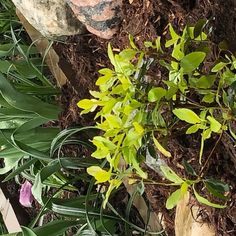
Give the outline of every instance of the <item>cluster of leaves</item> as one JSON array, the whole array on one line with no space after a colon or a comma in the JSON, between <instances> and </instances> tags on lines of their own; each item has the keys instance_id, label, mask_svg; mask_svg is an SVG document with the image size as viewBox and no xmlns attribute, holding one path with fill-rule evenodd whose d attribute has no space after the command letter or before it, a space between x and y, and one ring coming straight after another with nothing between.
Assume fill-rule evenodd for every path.
<instances>
[{"instance_id":1,"label":"cluster of leaves","mask_svg":"<svg viewBox=\"0 0 236 236\"><path fill-rule=\"evenodd\" d=\"M21 38L22 29L19 23L17 28L13 30L12 20L8 19L9 23L7 28L5 28L1 37L6 38L0 46L0 142L1 147L0 156L4 161L5 166L0 169L0 174L4 174L17 167L18 163L30 157L32 152L43 151L49 150L51 141L59 131L59 129L50 127L46 128L41 126L52 120L56 120L61 109L56 105L50 104L55 102L53 96L59 92L55 87L42 73L42 68L45 66L42 59L33 45L27 45ZM10 11L10 6L14 10L13 6L9 3L4 1L1 6L2 8L8 6ZM14 34L19 31L18 35ZM16 39L19 35L20 39Z\"/></svg>"},{"instance_id":2,"label":"cluster of leaves","mask_svg":"<svg viewBox=\"0 0 236 236\"><path fill-rule=\"evenodd\" d=\"M129 222L128 215L131 209L127 210L127 216L121 215L108 203L109 211L102 208L102 194L93 189L94 182L86 172L86 168L102 165L101 161L87 157L76 158L69 156L61 156L62 146L70 144L84 146L88 149L93 149L92 145L85 140L79 140L73 136L77 133L90 132L89 128L80 128L60 131L52 122L58 119L59 107L55 103L54 95L59 94L53 83L44 74L44 59L38 53L33 44L29 45L22 38L23 29L15 16L13 5L6 1L2 1L0 7L3 11L0 17L11 13L12 18L7 16L5 21L0 21L2 29L0 51L0 156L3 161L3 166L0 170L0 174L5 174L4 182L14 178L17 183L21 183L24 178L33 183L32 194L42 208L38 214L28 227L22 226L22 232L14 233L9 235L41 236L48 235L55 236L64 234L69 230L73 230L74 235L116 235L117 232L123 235L123 224L127 225L127 229L133 229L143 233L147 230ZM78 183L88 186L87 194L82 193L72 198L66 199L65 192L80 192L82 187ZM40 227L39 223L50 211L57 215L57 218ZM48 191L51 187L54 189L51 197L48 196ZM3 222L2 231L7 232Z\"/></svg>"},{"instance_id":3,"label":"cluster of leaves","mask_svg":"<svg viewBox=\"0 0 236 236\"><path fill-rule=\"evenodd\" d=\"M146 50L140 50L135 44L131 35L130 40L131 48L125 49L118 54L114 54L110 45L108 45L108 55L114 69L105 68L98 71L102 76L95 82L100 91L90 91L93 99L84 99L78 102L78 106L83 109L82 114L95 111L98 107L95 119L99 119L96 126L101 130L101 135L93 138L92 142L96 147L96 151L91 155L97 159L105 159L108 163L103 167L93 166L87 169L88 173L96 178L97 183L109 183L104 202L104 208L112 190L119 187L124 179L128 177L130 181L145 180L148 176L140 166L155 149L158 154L171 158L171 154L160 141L170 137L178 119L189 124L185 134L189 135L197 132L201 132L201 147L199 151L199 163L202 164L205 140L211 138L212 134L221 135L229 130L234 139L235 135L230 126L231 122L235 117L235 91L236 77L234 73L236 60L233 55L227 55L216 62L208 72L206 68L207 59L210 54L209 42L206 35L203 31L207 21L200 20L194 27L185 27L180 36L176 33L171 25L169 25L170 39L163 43L160 36L153 42L145 42ZM174 172L163 164L161 169L165 177L181 187L181 188L171 195L167 202L167 207L172 208L191 186L198 201L208 205L221 208L226 206L211 203L196 192L195 185L200 182L209 186L210 180L204 180L200 172L194 181L184 180L174 174L176 178L172 178ZM150 65L155 63L162 70L168 70L168 78L163 78L159 81L149 77L148 72ZM221 197L229 189L226 184L223 188L221 182L215 181L208 189L213 194L219 190Z\"/></svg>"}]
</instances>

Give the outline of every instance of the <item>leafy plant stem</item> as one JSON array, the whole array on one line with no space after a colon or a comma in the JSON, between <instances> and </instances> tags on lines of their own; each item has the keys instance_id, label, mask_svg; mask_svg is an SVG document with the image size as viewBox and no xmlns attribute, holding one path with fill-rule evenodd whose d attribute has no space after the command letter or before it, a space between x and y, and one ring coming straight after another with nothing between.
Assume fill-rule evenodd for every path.
<instances>
[{"instance_id":1,"label":"leafy plant stem","mask_svg":"<svg viewBox=\"0 0 236 236\"><path fill-rule=\"evenodd\" d=\"M207 158L207 159L204 164L202 168L201 169L199 176L202 178L204 175L204 173L203 173L210 159L219 143L222 137L223 132L221 132L220 135L211 151Z\"/></svg>"}]
</instances>

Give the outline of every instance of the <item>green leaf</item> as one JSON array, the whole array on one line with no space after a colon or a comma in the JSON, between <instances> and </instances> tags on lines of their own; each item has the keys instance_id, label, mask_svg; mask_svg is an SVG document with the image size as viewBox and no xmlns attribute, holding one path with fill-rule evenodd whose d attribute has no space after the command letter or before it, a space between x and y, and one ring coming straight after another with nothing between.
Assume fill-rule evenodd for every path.
<instances>
[{"instance_id":1,"label":"green leaf","mask_svg":"<svg viewBox=\"0 0 236 236\"><path fill-rule=\"evenodd\" d=\"M183 165L188 174L195 176L197 176L197 175L193 167L184 159L183 160Z\"/></svg>"},{"instance_id":2,"label":"green leaf","mask_svg":"<svg viewBox=\"0 0 236 236\"><path fill-rule=\"evenodd\" d=\"M17 175L24 171L26 169L27 169L37 161L38 160L34 158L34 159L27 160L23 165L19 166L13 171L9 174L7 175L3 181L4 182L5 182L13 178Z\"/></svg>"},{"instance_id":3,"label":"green leaf","mask_svg":"<svg viewBox=\"0 0 236 236\"><path fill-rule=\"evenodd\" d=\"M205 95L204 96L202 100L202 102L209 103L213 103L215 99L215 95L216 96L214 93L210 93Z\"/></svg>"},{"instance_id":4,"label":"green leaf","mask_svg":"<svg viewBox=\"0 0 236 236\"><path fill-rule=\"evenodd\" d=\"M154 45L153 44L151 41L145 41L144 44L145 47L149 48L150 47L154 49L157 47Z\"/></svg>"},{"instance_id":5,"label":"green leaf","mask_svg":"<svg viewBox=\"0 0 236 236\"><path fill-rule=\"evenodd\" d=\"M113 65L115 68L117 64L115 58L115 57L112 50L111 44L109 42L108 47L108 56L112 65Z\"/></svg>"},{"instance_id":6,"label":"green leaf","mask_svg":"<svg viewBox=\"0 0 236 236\"><path fill-rule=\"evenodd\" d=\"M189 109L185 108L177 108L173 110L173 112L179 119L188 122L186 123L194 124L201 123L201 119L200 118L196 113Z\"/></svg>"},{"instance_id":7,"label":"green leaf","mask_svg":"<svg viewBox=\"0 0 236 236\"><path fill-rule=\"evenodd\" d=\"M207 116L207 118L210 122L210 127L211 131L218 133L220 130L222 126L215 118L211 116Z\"/></svg>"},{"instance_id":8,"label":"green leaf","mask_svg":"<svg viewBox=\"0 0 236 236\"><path fill-rule=\"evenodd\" d=\"M134 49L138 49L134 42L134 38L130 33L129 35L129 40L130 46Z\"/></svg>"},{"instance_id":9,"label":"green leaf","mask_svg":"<svg viewBox=\"0 0 236 236\"><path fill-rule=\"evenodd\" d=\"M183 58L180 63L180 64L184 71L184 73L190 73L192 72L199 67L199 66L203 61L205 59L206 53L202 52L192 52L183 57Z\"/></svg>"},{"instance_id":10,"label":"green leaf","mask_svg":"<svg viewBox=\"0 0 236 236\"><path fill-rule=\"evenodd\" d=\"M204 28L207 22L205 19L201 19L195 24L194 29L194 33L193 31L194 38L197 38L199 35L200 37L203 31L203 27Z\"/></svg>"},{"instance_id":11,"label":"green leaf","mask_svg":"<svg viewBox=\"0 0 236 236\"><path fill-rule=\"evenodd\" d=\"M198 88L204 89L211 88L214 84L216 77L216 75L210 75L206 76L204 75L202 76L198 79L191 79L191 81L189 82L194 83L192 84Z\"/></svg>"},{"instance_id":12,"label":"green leaf","mask_svg":"<svg viewBox=\"0 0 236 236\"><path fill-rule=\"evenodd\" d=\"M43 226L38 227L33 229L33 230L37 236L47 236L45 235L55 236L62 235L65 231L69 229L70 227L75 226L79 224L79 221L67 220L55 220L53 221L48 223L43 225Z\"/></svg>"},{"instance_id":13,"label":"green leaf","mask_svg":"<svg viewBox=\"0 0 236 236\"><path fill-rule=\"evenodd\" d=\"M220 62L216 64L211 70L211 72L217 72L223 69L227 64L228 63Z\"/></svg>"},{"instance_id":14,"label":"green leaf","mask_svg":"<svg viewBox=\"0 0 236 236\"><path fill-rule=\"evenodd\" d=\"M19 161L22 157L22 155L19 155L19 152L15 153L18 155L15 156L11 155L11 158L4 158L4 165L6 165L2 168L0 168L0 173L1 175L6 173L11 170L16 166L17 166L17 165Z\"/></svg>"},{"instance_id":15,"label":"green leaf","mask_svg":"<svg viewBox=\"0 0 236 236\"><path fill-rule=\"evenodd\" d=\"M176 191L171 194L168 198L166 202L166 207L168 210L174 208L177 204L181 198L181 191L182 190L178 189Z\"/></svg>"},{"instance_id":16,"label":"green leaf","mask_svg":"<svg viewBox=\"0 0 236 236\"><path fill-rule=\"evenodd\" d=\"M216 208L224 208L227 206L223 205L222 205L210 202L210 201L203 197L199 195L195 189L195 188L193 185L194 194L197 200L201 203L205 205L210 206Z\"/></svg>"},{"instance_id":17,"label":"green leaf","mask_svg":"<svg viewBox=\"0 0 236 236\"><path fill-rule=\"evenodd\" d=\"M41 177L40 173L37 173L35 179L35 181L32 187L32 193L35 199L42 205L43 205L42 196L42 190L43 186L41 181Z\"/></svg>"},{"instance_id":18,"label":"green leaf","mask_svg":"<svg viewBox=\"0 0 236 236\"><path fill-rule=\"evenodd\" d=\"M133 59L137 53L137 51L133 49L127 48L129 49L125 49L120 52L119 55L121 57L125 60L129 61Z\"/></svg>"},{"instance_id":19,"label":"green leaf","mask_svg":"<svg viewBox=\"0 0 236 236\"><path fill-rule=\"evenodd\" d=\"M171 153L164 148L158 141L154 136L153 134L153 140L156 147L163 155L167 157L171 157Z\"/></svg>"},{"instance_id":20,"label":"green leaf","mask_svg":"<svg viewBox=\"0 0 236 236\"><path fill-rule=\"evenodd\" d=\"M37 236L34 232L34 231L29 228L25 227L26 226L21 226L22 230L23 236Z\"/></svg>"},{"instance_id":21,"label":"green leaf","mask_svg":"<svg viewBox=\"0 0 236 236\"><path fill-rule=\"evenodd\" d=\"M92 167L88 167L87 170L88 174L93 176L97 181L96 180L96 184L101 183L107 182L111 177L111 173L104 170L101 167L97 166L90 166Z\"/></svg>"},{"instance_id":22,"label":"green leaf","mask_svg":"<svg viewBox=\"0 0 236 236\"><path fill-rule=\"evenodd\" d=\"M157 88L152 88L148 93L148 100L149 102L153 102L160 101L162 97L164 97L166 94L166 90L160 87L155 87Z\"/></svg>"},{"instance_id":23,"label":"green leaf","mask_svg":"<svg viewBox=\"0 0 236 236\"><path fill-rule=\"evenodd\" d=\"M95 104L95 100L91 99L82 99L84 100L80 100L77 104L78 107L82 109L88 110L93 108Z\"/></svg>"},{"instance_id":24,"label":"green leaf","mask_svg":"<svg viewBox=\"0 0 236 236\"><path fill-rule=\"evenodd\" d=\"M203 130L202 135L202 136L204 139L205 140L210 138L211 136L211 131L212 133L211 128L210 128Z\"/></svg>"},{"instance_id":25,"label":"green leaf","mask_svg":"<svg viewBox=\"0 0 236 236\"><path fill-rule=\"evenodd\" d=\"M171 24L169 24L169 29L171 37L171 39L167 41L166 40L165 47L169 47L174 44L177 43L180 37L174 30Z\"/></svg>"},{"instance_id":26,"label":"green leaf","mask_svg":"<svg viewBox=\"0 0 236 236\"><path fill-rule=\"evenodd\" d=\"M48 119L56 119L58 118L58 114L60 110L58 107L44 102L35 97L26 94L20 93L16 90L14 88L6 78L0 73L0 92L5 101L13 107L23 111L33 112L39 115Z\"/></svg>"},{"instance_id":27,"label":"green leaf","mask_svg":"<svg viewBox=\"0 0 236 236\"><path fill-rule=\"evenodd\" d=\"M176 60L180 61L184 56L184 54L181 50L181 44L177 44L177 46L176 44L172 52L172 58L173 56Z\"/></svg>"},{"instance_id":28,"label":"green leaf","mask_svg":"<svg viewBox=\"0 0 236 236\"><path fill-rule=\"evenodd\" d=\"M160 168L163 173L165 177L165 178L174 183L178 185L182 184L184 182L183 179L178 176L171 168L166 165L161 165Z\"/></svg>"},{"instance_id":29,"label":"green leaf","mask_svg":"<svg viewBox=\"0 0 236 236\"><path fill-rule=\"evenodd\" d=\"M223 183L223 182L212 179L207 179L203 181L205 182L204 183L209 192L213 194L215 196L225 200L228 199L226 196L223 195L228 192L229 192L229 188L228 184Z\"/></svg>"},{"instance_id":30,"label":"green leaf","mask_svg":"<svg viewBox=\"0 0 236 236\"><path fill-rule=\"evenodd\" d=\"M170 81L163 81L168 87L167 91L165 96L167 100L168 100L172 99L175 94L177 93L178 89L178 87L174 82Z\"/></svg>"},{"instance_id":31,"label":"green leaf","mask_svg":"<svg viewBox=\"0 0 236 236\"><path fill-rule=\"evenodd\" d=\"M200 124L195 124L191 126L187 129L186 134L192 134L197 132L201 126Z\"/></svg>"}]
</instances>

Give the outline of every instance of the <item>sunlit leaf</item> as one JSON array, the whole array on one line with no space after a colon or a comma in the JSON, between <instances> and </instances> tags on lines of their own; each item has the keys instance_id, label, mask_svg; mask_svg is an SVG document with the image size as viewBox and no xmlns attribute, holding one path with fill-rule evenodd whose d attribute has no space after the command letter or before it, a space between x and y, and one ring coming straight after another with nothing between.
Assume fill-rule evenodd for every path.
<instances>
[{"instance_id":1,"label":"sunlit leaf","mask_svg":"<svg viewBox=\"0 0 236 236\"><path fill-rule=\"evenodd\" d=\"M92 175L96 180L96 184L106 182L111 178L111 173L104 170L101 167L97 166L90 166L92 167L88 167L87 170L88 174Z\"/></svg>"},{"instance_id":2,"label":"sunlit leaf","mask_svg":"<svg viewBox=\"0 0 236 236\"><path fill-rule=\"evenodd\" d=\"M220 130L222 126L221 125L215 118L211 116L207 116L207 118L210 122L210 127L211 131L218 133Z\"/></svg>"},{"instance_id":3,"label":"sunlit leaf","mask_svg":"<svg viewBox=\"0 0 236 236\"><path fill-rule=\"evenodd\" d=\"M179 119L188 122L186 123L194 124L201 123L201 119L200 118L196 113L189 109L185 108L177 108L173 110L173 112Z\"/></svg>"},{"instance_id":4,"label":"sunlit leaf","mask_svg":"<svg viewBox=\"0 0 236 236\"><path fill-rule=\"evenodd\" d=\"M112 65L116 67L116 62L115 57L112 50L111 44L109 42L108 47L108 56L110 60L110 61L112 64Z\"/></svg>"},{"instance_id":5,"label":"sunlit leaf","mask_svg":"<svg viewBox=\"0 0 236 236\"><path fill-rule=\"evenodd\" d=\"M183 69L185 73L189 73L192 72L199 67L199 66L203 61L205 59L206 53L202 52L192 52L183 57L180 63L180 64Z\"/></svg>"},{"instance_id":6,"label":"sunlit leaf","mask_svg":"<svg viewBox=\"0 0 236 236\"><path fill-rule=\"evenodd\" d=\"M166 165L161 165L160 168L163 173L165 177L165 178L174 183L179 185L183 183L184 182L183 179L178 176L171 168Z\"/></svg>"},{"instance_id":7,"label":"sunlit leaf","mask_svg":"<svg viewBox=\"0 0 236 236\"><path fill-rule=\"evenodd\" d=\"M171 209L175 207L181 198L181 191L182 190L178 189L176 191L171 194L168 198L166 202L166 207L167 209Z\"/></svg>"},{"instance_id":8,"label":"sunlit leaf","mask_svg":"<svg viewBox=\"0 0 236 236\"><path fill-rule=\"evenodd\" d=\"M162 97L164 97L166 94L166 90L160 87L155 87L157 88L152 88L148 93L148 100L149 102L153 102L160 101Z\"/></svg>"},{"instance_id":9,"label":"sunlit leaf","mask_svg":"<svg viewBox=\"0 0 236 236\"><path fill-rule=\"evenodd\" d=\"M223 69L227 64L228 63L220 62L216 64L211 70L211 72L217 72Z\"/></svg>"},{"instance_id":10,"label":"sunlit leaf","mask_svg":"<svg viewBox=\"0 0 236 236\"><path fill-rule=\"evenodd\" d=\"M205 95L204 96L202 100L202 102L209 103L213 103L215 99L216 95L214 93L210 93Z\"/></svg>"},{"instance_id":11,"label":"sunlit leaf","mask_svg":"<svg viewBox=\"0 0 236 236\"><path fill-rule=\"evenodd\" d=\"M156 147L163 155L167 157L171 157L171 153L164 148L158 141L154 136L153 134L153 140Z\"/></svg>"},{"instance_id":12,"label":"sunlit leaf","mask_svg":"<svg viewBox=\"0 0 236 236\"><path fill-rule=\"evenodd\" d=\"M187 129L186 134L192 134L197 132L201 126L200 124L195 124L191 126Z\"/></svg>"},{"instance_id":13,"label":"sunlit leaf","mask_svg":"<svg viewBox=\"0 0 236 236\"><path fill-rule=\"evenodd\" d=\"M176 44L172 52L172 58L173 56L176 60L180 61L184 56L184 54L181 50L181 44L177 44L177 46Z\"/></svg>"}]
</instances>

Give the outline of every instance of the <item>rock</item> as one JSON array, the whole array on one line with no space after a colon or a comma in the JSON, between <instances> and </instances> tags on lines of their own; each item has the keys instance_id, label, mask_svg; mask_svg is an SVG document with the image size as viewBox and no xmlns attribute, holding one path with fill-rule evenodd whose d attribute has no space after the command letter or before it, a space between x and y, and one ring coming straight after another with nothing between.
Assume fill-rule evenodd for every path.
<instances>
[{"instance_id":1,"label":"rock","mask_svg":"<svg viewBox=\"0 0 236 236\"><path fill-rule=\"evenodd\" d=\"M212 225L205 223L199 214L199 207L195 206L190 207L189 200L190 197L188 192L183 198L177 205L175 219L175 235L178 236L215 236L216 234L214 227Z\"/></svg>"},{"instance_id":2,"label":"rock","mask_svg":"<svg viewBox=\"0 0 236 236\"><path fill-rule=\"evenodd\" d=\"M88 30L92 33L102 38L109 39L117 32L120 23L122 19L122 9L121 11L122 4L122 0L66 0L79 20L84 23Z\"/></svg>"},{"instance_id":3,"label":"rock","mask_svg":"<svg viewBox=\"0 0 236 236\"><path fill-rule=\"evenodd\" d=\"M68 5L65 0L12 0L16 7L24 16L31 25L40 32L43 36L48 37L62 36L78 34L83 33L85 29L83 25L75 16L73 12Z\"/></svg>"}]
</instances>

